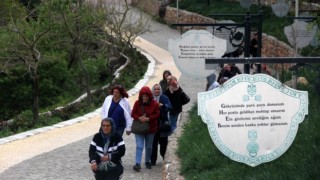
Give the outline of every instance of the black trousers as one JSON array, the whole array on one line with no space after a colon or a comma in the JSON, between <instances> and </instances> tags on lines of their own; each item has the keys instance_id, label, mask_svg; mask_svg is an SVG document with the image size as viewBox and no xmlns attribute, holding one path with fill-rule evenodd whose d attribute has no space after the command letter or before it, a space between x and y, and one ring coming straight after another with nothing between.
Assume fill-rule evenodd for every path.
<instances>
[{"instance_id":1,"label":"black trousers","mask_svg":"<svg viewBox=\"0 0 320 180\"><path fill-rule=\"evenodd\" d=\"M167 148L168 142L168 137L160 137L160 132L158 131L155 135L153 140L153 144L151 158L151 163L154 163L155 164L157 160L158 152L158 144L160 144L160 155L164 158Z\"/></svg>"}]
</instances>

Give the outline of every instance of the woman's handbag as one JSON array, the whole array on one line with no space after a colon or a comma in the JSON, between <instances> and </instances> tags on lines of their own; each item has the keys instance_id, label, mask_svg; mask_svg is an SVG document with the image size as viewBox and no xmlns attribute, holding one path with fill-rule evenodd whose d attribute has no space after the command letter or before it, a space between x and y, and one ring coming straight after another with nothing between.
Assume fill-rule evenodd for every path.
<instances>
[{"instance_id":1,"label":"woman's handbag","mask_svg":"<svg viewBox=\"0 0 320 180\"><path fill-rule=\"evenodd\" d=\"M149 122L142 122L139 120L134 120L131 128L131 132L135 134L145 134L149 132Z\"/></svg>"},{"instance_id":2,"label":"woman's handbag","mask_svg":"<svg viewBox=\"0 0 320 180\"><path fill-rule=\"evenodd\" d=\"M160 120L160 129L159 127L160 132L171 132L171 126L169 120Z\"/></svg>"},{"instance_id":3,"label":"woman's handbag","mask_svg":"<svg viewBox=\"0 0 320 180\"><path fill-rule=\"evenodd\" d=\"M99 171L104 171L109 173L110 172L115 171L113 170L117 169L117 164L116 164L111 161L104 161L100 162L100 163L97 168L98 168ZM104 155L105 153L106 155L109 148L110 140L108 137L108 141L105 143L104 148Z\"/></svg>"},{"instance_id":4,"label":"woman's handbag","mask_svg":"<svg viewBox=\"0 0 320 180\"><path fill-rule=\"evenodd\" d=\"M100 163L97 168L98 168L99 171L111 172L115 170L117 168L117 164L116 164L111 161L104 161Z\"/></svg>"},{"instance_id":5,"label":"woman's handbag","mask_svg":"<svg viewBox=\"0 0 320 180\"><path fill-rule=\"evenodd\" d=\"M131 132L135 134L147 134L149 131L149 122L142 122L138 119L136 120L134 120L131 128ZM146 117L147 115L145 113L144 107L142 104L141 109L142 107L142 112Z\"/></svg>"},{"instance_id":6,"label":"woman's handbag","mask_svg":"<svg viewBox=\"0 0 320 180\"><path fill-rule=\"evenodd\" d=\"M182 105L183 105L187 104L190 100L190 98L183 90L181 93L181 99Z\"/></svg>"}]
</instances>

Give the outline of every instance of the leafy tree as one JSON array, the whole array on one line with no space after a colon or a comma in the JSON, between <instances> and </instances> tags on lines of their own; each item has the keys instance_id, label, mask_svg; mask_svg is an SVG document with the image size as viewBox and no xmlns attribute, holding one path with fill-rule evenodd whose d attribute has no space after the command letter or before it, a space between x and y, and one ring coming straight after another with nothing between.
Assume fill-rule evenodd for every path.
<instances>
[{"instance_id":1,"label":"leafy tree","mask_svg":"<svg viewBox=\"0 0 320 180\"><path fill-rule=\"evenodd\" d=\"M20 68L24 70L30 77L32 81L32 95L33 103L32 107L33 117L33 125L38 121L39 117L38 113L39 109L39 78L38 69L39 65L44 59L42 55L42 49L38 45L46 36L50 30L50 27L45 27L43 23L46 19L51 18L46 15L36 20L34 19L30 19L27 22L25 16L19 17L14 19L12 14L15 13L11 11L10 14L11 19L8 24L6 29L3 29L6 35L2 37L4 41L5 39L4 45L6 48L1 52L4 57L0 60L0 64L1 72L6 74L9 76L15 76L14 72L15 69ZM14 7L18 6L15 2Z\"/></svg>"},{"instance_id":2,"label":"leafy tree","mask_svg":"<svg viewBox=\"0 0 320 180\"><path fill-rule=\"evenodd\" d=\"M0 3L0 15L1 13L0 20L0 27L8 24L9 21L10 23L11 18L15 19L15 18L25 14L25 10L18 1L19 0L1 0Z\"/></svg>"},{"instance_id":3,"label":"leafy tree","mask_svg":"<svg viewBox=\"0 0 320 180\"><path fill-rule=\"evenodd\" d=\"M27 10L27 20L29 20L31 18L35 19L37 18L37 14L36 7L40 4L41 0L19 0L21 4L23 4L24 5L26 10Z\"/></svg>"},{"instance_id":4,"label":"leafy tree","mask_svg":"<svg viewBox=\"0 0 320 180\"><path fill-rule=\"evenodd\" d=\"M113 35L117 38L112 38L110 42L118 48L122 49L121 53L128 49L133 49L133 41L140 35L145 33L149 31L150 27L148 20L144 17L141 12L138 16L136 12L134 15L130 8L129 4L127 0L111 0L105 5L106 9L107 17L106 22L107 24L106 29L108 33Z\"/></svg>"},{"instance_id":5,"label":"leafy tree","mask_svg":"<svg viewBox=\"0 0 320 180\"><path fill-rule=\"evenodd\" d=\"M100 48L104 47L103 43L104 43L103 39L106 39L107 35L102 33L99 35L96 33L100 31L105 22L105 14L101 8L102 7L94 7L88 3L84 3L80 1L75 2L70 0L62 1L58 0L54 0L54 5L52 9L47 9L44 11L51 11L54 17L53 27L57 30L51 32L51 37L54 37L53 41L56 41L58 46L68 52L68 69L74 68L78 70L79 74L83 81L82 81L86 91L87 95L88 104L90 104L92 99L91 90L91 77L85 62L90 61L90 57L96 52L93 51L100 51L95 48ZM102 43L98 45L95 45L96 42Z\"/></svg>"}]
</instances>

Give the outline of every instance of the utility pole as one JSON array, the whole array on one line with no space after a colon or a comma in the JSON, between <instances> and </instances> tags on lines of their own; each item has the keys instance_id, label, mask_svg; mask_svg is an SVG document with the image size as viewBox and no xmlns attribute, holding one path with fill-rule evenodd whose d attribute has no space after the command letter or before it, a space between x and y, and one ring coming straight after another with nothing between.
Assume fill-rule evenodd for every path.
<instances>
[{"instance_id":1,"label":"utility pole","mask_svg":"<svg viewBox=\"0 0 320 180\"><path fill-rule=\"evenodd\" d=\"M244 43L245 41L244 52L244 57L250 57L250 51L251 31L252 20L250 15L248 11L247 14L246 14L244 22L245 26L245 39ZM249 74L250 74L250 64L244 64L244 73Z\"/></svg>"}]
</instances>

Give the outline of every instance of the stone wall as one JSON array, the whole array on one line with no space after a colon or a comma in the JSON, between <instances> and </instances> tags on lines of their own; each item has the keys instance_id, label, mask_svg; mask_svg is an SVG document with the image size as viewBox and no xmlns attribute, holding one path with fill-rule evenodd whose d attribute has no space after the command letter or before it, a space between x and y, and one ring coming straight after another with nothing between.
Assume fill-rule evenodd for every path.
<instances>
[{"instance_id":1,"label":"stone wall","mask_svg":"<svg viewBox=\"0 0 320 180\"><path fill-rule=\"evenodd\" d=\"M162 0L131 0L131 4L134 6L138 7L149 14L151 14L153 16L158 16L158 11L160 6L162 2Z\"/></svg>"},{"instance_id":2,"label":"stone wall","mask_svg":"<svg viewBox=\"0 0 320 180\"><path fill-rule=\"evenodd\" d=\"M274 37L263 33L262 38L262 47L261 51L262 57L294 57L295 55L295 50L284 42L280 41Z\"/></svg>"},{"instance_id":3,"label":"stone wall","mask_svg":"<svg viewBox=\"0 0 320 180\"><path fill-rule=\"evenodd\" d=\"M166 23L170 24L179 23L197 23L201 24L210 23L215 23L216 21L214 19L210 18L194 13L189 12L184 10L178 10L178 12L177 13L177 9L172 7L167 7L166 15L164 19ZM177 16L178 14L179 18L178 20Z\"/></svg>"}]
</instances>

